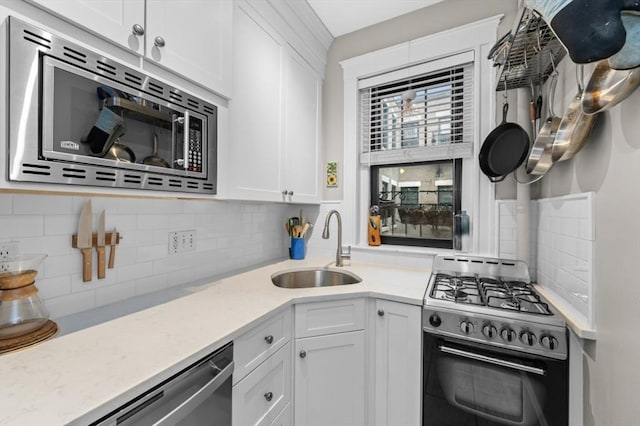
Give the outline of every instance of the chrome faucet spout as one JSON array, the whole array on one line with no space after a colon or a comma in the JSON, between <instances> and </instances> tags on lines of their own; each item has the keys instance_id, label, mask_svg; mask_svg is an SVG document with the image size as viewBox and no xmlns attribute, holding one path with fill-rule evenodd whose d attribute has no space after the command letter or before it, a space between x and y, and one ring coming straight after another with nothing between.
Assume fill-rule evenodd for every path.
<instances>
[{"instance_id":1,"label":"chrome faucet spout","mask_svg":"<svg viewBox=\"0 0 640 426\"><path fill-rule=\"evenodd\" d=\"M323 231L322 236L323 239L328 239L330 235L329 232L329 225L331 217L335 215L337 219L338 231L337 241L336 264L337 267L343 267L343 259L350 259L350 248L345 254L342 250L342 222L340 213L336 210L331 210L326 217Z\"/></svg>"}]
</instances>

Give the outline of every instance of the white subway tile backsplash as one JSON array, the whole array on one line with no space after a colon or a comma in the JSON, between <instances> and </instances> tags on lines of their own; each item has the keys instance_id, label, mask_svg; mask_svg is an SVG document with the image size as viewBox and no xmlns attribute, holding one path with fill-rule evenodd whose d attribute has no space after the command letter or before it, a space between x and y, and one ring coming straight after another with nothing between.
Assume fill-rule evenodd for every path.
<instances>
[{"instance_id":1,"label":"white subway tile backsplash","mask_svg":"<svg viewBox=\"0 0 640 426\"><path fill-rule=\"evenodd\" d=\"M94 228L101 210L105 210L107 232L116 227L122 238L116 249L115 269L106 269L106 279L97 280L97 253L93 252L93 280L86 283L82 281L82 259L80 251L71 247L71 237L76 233L80 209L90 197L82 196L19 194L0 194L0 240L19 240L22 253L44 253L48 255L39 270L36 283L53 319L124 299L211 277L286 257L288 244L283 225L287 217L299 214L300 206L207 200L190 200L145 198L91 197L94 215ZM168 232L172 231L196 229L196 250L178 255L168 255ZM313 207L304 213L313 216Z\"/></svg>"},{"instance_id":2,"label":"white subway tile backsplash","mask_svg":"<svg viewBox=\"0 0 640 426\"><path fill-rule=\"evenodd\" d=\"M0 218L0 238L13 239L17 240L26 237L43 236L44 224L43 216L34 215L18 216L9 216L7 215Z\"/></svg>"},{"instance_id":3,"label":"white subway tile backsplash","mask_svg":"<svg viewBox=\"0 0 640 426\"><path fill-rule=\"evenodd\" d=\"M594 263L595 226L594 213L595 197L593 193L585 193L553 198L536 200L531 217L532 231L531 236L537 241L531 254L535 256L536 271L536 281L562 298L584 316L584 320L594 329L595 324L593 299L595 290ZM509 253L512 248L515 240L512 226L515 220L515 201L502 201L498 202L499 219L498 248L501 256Z\"/></svg>"}]
</instances>

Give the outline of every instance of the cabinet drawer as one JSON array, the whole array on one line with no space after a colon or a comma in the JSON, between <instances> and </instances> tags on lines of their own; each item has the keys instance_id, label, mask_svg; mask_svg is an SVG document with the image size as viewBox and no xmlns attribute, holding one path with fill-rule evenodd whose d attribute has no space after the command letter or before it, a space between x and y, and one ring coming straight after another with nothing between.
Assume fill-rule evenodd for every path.
<instances>
[{"instance_id":1,"label":"cabinet drawer","mask_svg":"<svg viewBox=\"0 0 640 426\"><path fill-rule=\"evenodd\" d=\"M232 422L233 426L269 425L287 405L291 399L291 342L287 344L266 360L233 387L232 396Z\"/></svg>"},{"instance_id":2,"label":"cabinet drawer","mask_svg":"<svg viewBox=\"0 0 640 426\"><path fill-rule=\"evenodd\" d=\"M241 336L234 340L234 359L235 363L234 378L233 382L236 383L291 339L291 333L292 329L291 322L291 308L273 317L266 320Z\"/></svg>"},{"instance_id":3,"label":"cabinet drawer","mask_svg":"<svg viewBox=\"0 0 640 426\"><path fill-rule=\"evenodd\" d=\"M299 338L360 330L364 330L365 318L364 299L350 299L326 302L319 302L299 304L295 306L295 336Z\"/></svg>"},{"instance_id":4,"label":"cabinet drawer","mask_svg":"<svg viewBox=\"0 0 640 426\"><path fill-rule=\"evenodd\" d=\"M269 426L293 426L292 405L290 402L282 411L272 422Z\"/></svg>"}]
</instances>

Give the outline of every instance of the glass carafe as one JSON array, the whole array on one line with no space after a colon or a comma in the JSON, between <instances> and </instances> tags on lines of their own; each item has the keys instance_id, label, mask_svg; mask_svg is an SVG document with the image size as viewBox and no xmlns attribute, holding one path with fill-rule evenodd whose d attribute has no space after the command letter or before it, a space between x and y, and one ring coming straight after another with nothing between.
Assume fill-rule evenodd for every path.
<instances>
[{"instance_id":1,"label":"glass carafe","mask_svg":"<svg viewBox=\"0 0 640 426\"><path fill-rule=\"evenodd\" d=\"M43 302L38 295L38 290L35 284L35 277L37 273L37 268L47 256L43 254L32 254L28 255L21 255L0 261L0 339L12 338L30 333L40 328L47 322L49 314Z\"/></svg>"}]
</instances>

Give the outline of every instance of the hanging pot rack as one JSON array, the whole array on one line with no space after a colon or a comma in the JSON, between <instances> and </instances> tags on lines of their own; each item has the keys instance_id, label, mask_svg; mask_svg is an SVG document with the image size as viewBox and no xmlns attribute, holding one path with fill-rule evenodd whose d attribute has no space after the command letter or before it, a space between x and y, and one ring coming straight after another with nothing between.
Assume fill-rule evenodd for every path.
<instances>
[{"instance_id":1,"label":"hanging pot rack","mask_svg":"<svg viewBox=\"0 0 640 426\"><path fill-rule=\"evenodd\" d=\"M520 17L510 34L499 41L489 58L494 61L494 66L500 66L500 75L496 87L496 91L509 90L519 88L528 88L532 86L541 86L551 74L554 68L553 64L557 64L563 59L567 52L546 22L536 11L523 7Z\"/></svg>"}]
</instances>

